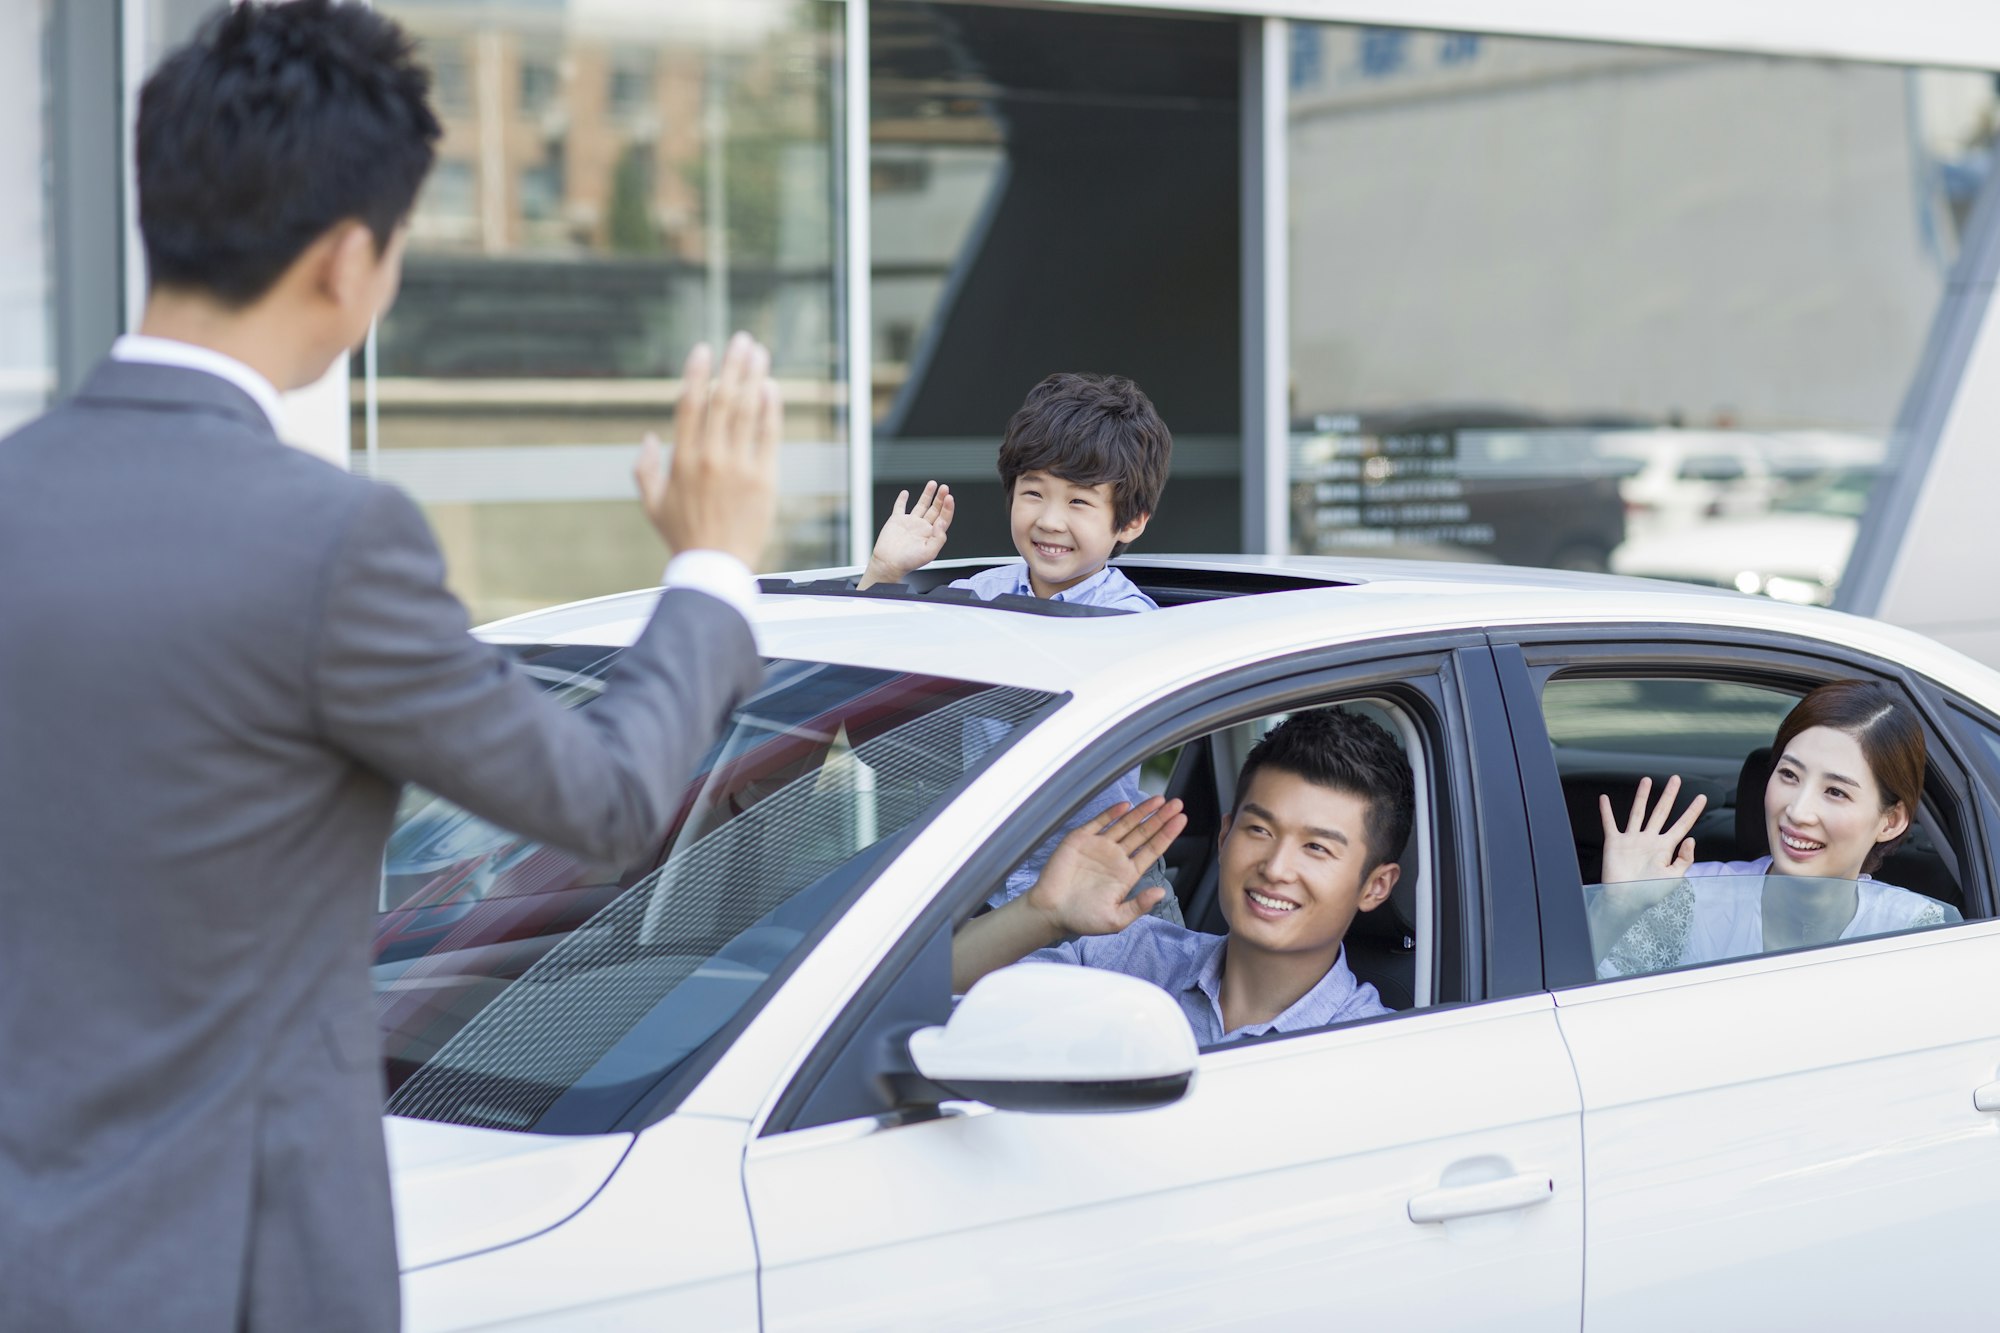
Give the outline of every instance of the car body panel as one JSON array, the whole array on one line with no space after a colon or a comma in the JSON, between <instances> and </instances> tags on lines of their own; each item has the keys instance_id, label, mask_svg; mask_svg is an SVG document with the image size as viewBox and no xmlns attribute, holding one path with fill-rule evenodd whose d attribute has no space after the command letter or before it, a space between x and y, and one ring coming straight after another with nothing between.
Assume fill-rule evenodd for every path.
<instances>
[{"instance_id":1,"label":"car body panel","mask_svg":"<svg viewBox=\"0 0 2000 1333\"><path fill-rule=\"evenodd\" d=\"M1577 1325L1582 1293L1582 1169L1577 1093L1546 995L1429 1013L1204 1055L1189 1096L1169 1108L1124 1115L1043 1115L987 1110L883 1128L832 1126L757 1141L746 1159L746 1182L763 1265L766 1329L859 1330L1003 1327L1027 1321L1048 1329L1306 1327L1336 1308L1356 1326L1409 1314L1412 1293L1422 1293L1427 1329L1536 1330ZM1427 1225L1410 1221L1408 1202L1461 1171L1491 1169L1549 1177L1548 1200L1514 1211Z\"/></svg>"},{"instance_id":2,"label":"car body panel","mask_svg":"<svg viewBox=\"0 0 2000 1333\"><path fill-rule=\"evenodd\" d=\"M394 1191L400 1265L405 1271L499 1246L556 1226L586 1204L617 1167L631 1145L631 1135L553 1137L389 1116L384 1124Z\"/></svg>"},{"instance_id":3,"label":"car body panel","mask_svg":"<svg viewBox=\"0 0 2000 1333\"><path fill-rule=\"evenodd\" d=\"M404 1328L426 1333L503 1327L513 1333L679 1329L749 1330L757 1327L756 1253L744 1204L741 1171L745 1124L679 1113L640 1135L588 1206L564 1222L516 1243L403 1274ZM470 1195L465 1206L478 1208L478 1195Z\"/></svg>"},{"instance_id":4,"label":"car body panel","mask_svg":"<svg viewBox=\"0 0 2000 1333\"><path fill-rule=\"evenodd\" d=\"M2000 1079L2000 921L1749 960L1559 992L1558 1016L1583 1088L1586 1161L1590 1162L1586 1328L1637 1332L1701 1327L1714 1333L1787 1325L1861 1330L1971 1326L1991 1320L1991 1294L1980 1280L1994 1245L1993 1206L2000 1193L2000 1115L1975 1109L1974 1090Z\"/></svg>"}]
</instances>

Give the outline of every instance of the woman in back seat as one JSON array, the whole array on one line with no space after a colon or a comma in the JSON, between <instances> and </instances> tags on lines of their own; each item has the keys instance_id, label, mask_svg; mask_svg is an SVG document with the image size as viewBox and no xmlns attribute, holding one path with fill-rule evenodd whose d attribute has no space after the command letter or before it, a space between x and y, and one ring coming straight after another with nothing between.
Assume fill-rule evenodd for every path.
<instances>
[{"instance_id":1,"label":"woman in back seat","mask_svg":"<svg viewBox=\"0 0 2000 1333\"><path fill-rule=\"evenodd\" d=\"M1887 686L1863 679L1824 684L1804 697L1781 723L1773 747L1774 760L1763 798L1771 855L1743 862L1697 862L1690 831L1707 798L1698 796L1678 820L1668 823L1680 779L1672 776L1649 813L1650 778L1641 781L1626 827L1619 827L1608 797L1599 797L1605 837L1601 888L1590 905L1593 939L1600 941L1597 974L1608 978L1945 923L1959 915L1941 902L1868 877L1907 834L1922 786L1926 757L1923 729L1907 704Z\"/></svg>"}]
</instances>

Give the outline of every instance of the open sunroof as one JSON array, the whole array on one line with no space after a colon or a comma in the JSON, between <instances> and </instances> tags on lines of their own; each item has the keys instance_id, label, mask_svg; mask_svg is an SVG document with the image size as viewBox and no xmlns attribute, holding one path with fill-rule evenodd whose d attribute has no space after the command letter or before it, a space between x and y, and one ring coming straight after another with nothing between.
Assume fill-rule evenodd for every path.
<instances>
[{"instance_id":1,"label":"open sunroof","mask_svg":"<svg viewBox=\"0 0 2000 1333\"><path fill-rule=\"evenodd\" d=\"M985 599L949 584L993 566L958 565L915 571L903 582L858 589L855 576L798 581L770 577L758 581L764 593L971 604L1020 613L1060 617L1087 617L1133 614L1123 610L1014 595ZM1120 562L1117 567L1162 608L1256 594L1349 585L1353 581L1256 568L1237 569Z\"/></svg>"}]
</instances>

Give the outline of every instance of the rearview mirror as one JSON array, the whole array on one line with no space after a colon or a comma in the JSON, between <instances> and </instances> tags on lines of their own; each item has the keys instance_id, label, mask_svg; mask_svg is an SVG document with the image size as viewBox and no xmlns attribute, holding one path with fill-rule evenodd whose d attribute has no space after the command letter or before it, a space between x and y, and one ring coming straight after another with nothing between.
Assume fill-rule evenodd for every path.
<instances>
[{"instance_id":1,"label":"rearview mirror","mask_svg":"<svg viewBox=\"0 0 2000 1333\"><path fill-rule=\"evenodd\" d=\"M1064 964L1022 963L992 973L970 988L945 1025L922 1028L909 1036L909 1054L922 1077L956 1096L1011 1110L1067 1113L1130 1111L1167 1105L1182 1098L1190 1084L1199 1052L1190 1027L1172 996L1146 981L1116 973Z\"/></svg>"}]
</instances>

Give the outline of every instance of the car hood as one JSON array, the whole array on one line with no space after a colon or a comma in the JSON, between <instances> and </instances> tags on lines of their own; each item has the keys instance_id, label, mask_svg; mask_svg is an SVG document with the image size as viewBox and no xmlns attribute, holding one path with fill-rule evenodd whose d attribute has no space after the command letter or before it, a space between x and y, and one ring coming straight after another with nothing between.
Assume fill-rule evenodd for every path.
<instances>
[{"instance_id":1,"label":"car hood","mask_svg":"<svg viewBox=\"0 0 2000 1333\"><path fill-rule=\"evenodd\" d=\"M385 1118L400 1265L405 1271L522 1240L561 1223L583 1206L615 1171L633 1141L633 1135L547 1136L468 1127L393 1116Z\"/></svg>"}]
</instances>

